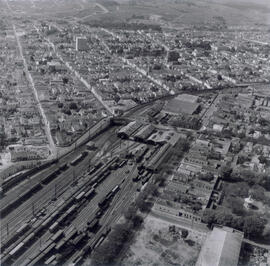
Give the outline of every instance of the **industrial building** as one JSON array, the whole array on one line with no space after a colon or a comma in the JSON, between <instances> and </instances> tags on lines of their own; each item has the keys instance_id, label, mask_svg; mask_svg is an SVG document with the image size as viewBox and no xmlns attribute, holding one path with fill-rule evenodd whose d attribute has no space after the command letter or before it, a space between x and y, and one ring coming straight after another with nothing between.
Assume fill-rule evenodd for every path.
<instances>
[{"instance_id":1,"label":"industrial building","mask_svg":"<svg viewBox=\"0 0 270 266\"><path fill-rule=\"evenodd\" d=\"M213 231L209 234L201 250L199 257L197 261L196 266L207 266L211 265L212 266L237 266L243 238L244 236L243 232L225 226L223 227L214 227Z\"/></svg>"},{"instance_id":2,"label":"industrial building","mask_svg":"<svg viewBox=\"0 0 270 266\"><path fill-rule=\"evenodd\" d=\"M155 129L152 125L148 125L144 127L139 130L134 136L134 140L136 141L145 142L148 138L154 131Z\"/></svg>"},{"instance_id":3,"label":"industrial building","mask_svg":"<svg viewBox=\"0 0 270 266\"><path fill-rule=\"evenodd\" d=\"M146 167L147 170L155 172L157 171L161 164L168 155L170 151L172 146L168 143L164 145L163 145L158 151L150 160L147 164Z\"/></svg>"},{"instance_id":4,"label":"industrial building","mask_svg":"<svg viewBox=\"0 0 270 266\"><path fill-rule=\"evenodd\" d=\"M140 130L141 126L142 126L141 123L140 123L136 121L133 121L131 122L127 125L121 128L118 132L118 137L123 138L121 139L126 139L130 138L134 133L135 135L137 131Z\"/></svg>"}]
</instances>

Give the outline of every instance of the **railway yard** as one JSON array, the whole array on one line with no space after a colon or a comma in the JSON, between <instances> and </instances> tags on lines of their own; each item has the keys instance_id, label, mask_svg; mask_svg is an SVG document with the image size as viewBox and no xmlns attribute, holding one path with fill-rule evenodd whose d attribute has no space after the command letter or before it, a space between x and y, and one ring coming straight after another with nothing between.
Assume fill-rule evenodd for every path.
<instances>
[{"instance_id":1,"label":"railway yard","mask_svg":"<svg viewBox=\"0 0 270 266\"><path fill-rule=\"evenodd\" d=\"M142 186L151 180L153 173L143 168L143 164L147 165L146 161L157 152L160 147L130 140L123 140L116 135L120 128L112 125L108 130L91 140L87 145L79 146L67 155L53 161L37 173L25 177L23 181L8 186L1 199L1 215L2 219L1 234L1 259L2 265L82 265L96 247L100 245L109 233L112 227L122 215L124 210L134 201Z\"/></svg>"}]
</instances>

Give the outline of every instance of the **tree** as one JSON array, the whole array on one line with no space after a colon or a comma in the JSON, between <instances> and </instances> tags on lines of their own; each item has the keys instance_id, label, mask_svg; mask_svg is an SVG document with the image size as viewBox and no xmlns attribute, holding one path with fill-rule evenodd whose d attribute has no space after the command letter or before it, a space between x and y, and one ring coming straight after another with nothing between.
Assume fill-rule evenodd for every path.
<instances>
[{"instance_id":1,"label":"tree","mask_svg":"<svg viewBox=\"0 0 270 266\"><path fill-rule=\"evenodd\" d=\"M78 108L77 104L75 102L71 102L69 106L70 109L73 110L77 110Z\"/></svg>"},{"instance_id":2,"label":"tree","mask_svg":"<svg viewBox=\"0 0 270 266\"><path fill-rule=\"evenodd\" d=\"M189 150L190 146L191 145L187 142L184 142L182 146L182 150L183 152L187 152Z\"/></svg>"},{"instance_id":3,"label":"tree","mask_svg":"<svg viewBox=\"0 0 270 266\"><path fill-rule=\"evenodd\" d=\"M245 217L243 228L243 230L245 234L245 236L250 237L259 237L261 236L263 232L265 227L266 221L260 217L254 215L252 216Z\"/></svg>"},{"instance_id":4,"label":"tree","mask_svg":"<svg viewBox=\"0 0 270 266\"><path fill-rule=\"evenodd\" d=\"M113 231L109 234L108 239L116 243L116 242L122 244L120 243L124 243L127 240L130 235L130 232L132 228L132 226L130 222L125 222L127 223L120 224L116 224Z\"/></svg>"},{"instance_id":5,"label":"tree","mask_svg":"<svg viewBox=\"0 0 270 266\"><path fill-rule=\"evenodd\" d=\"M262 126L267 126L269 122L265 119L264 118L260 118L258 121L258 123Z\"/></svg>"},{"instance_id":6,"label":"tree","mask_svg":"<svg viewBox=\"0 0 270 266\"><path fill-rule=\"evenodd\" d=\"M259 159L260 163L263 164L267 163L267 161L266 157L265 157L262 155L260 155L258 159Z\"/></svg>"},{"instance_id":7,"label":"tree","mask_svg":"<svg viewBox=\"0 0 270 266\"><path fill-rule=\"evenodd\" d=\"M146 196L147 195L159 196L158 195L158 190L156 185L152 183L149 183L145 189Z\"/></svg>"},{"instance_id":8,"label":"tree","mask_svg":"<svg viewBox=\"0 0 270 266\"><path fill-rule=\"evenodd\" d=\"M133 222L133 226L135 229L139 227L140 227L143 222L143 218L139 215L135 215L135 216L132 221Z\"/></svg>"},{"instance_id":9,"label":"tree","mask_svg":"<svg viewBox=\"0 0 270 266\"><path fill-rule=\"evenodd\" d=\"M70 110L67 106L65 106L62 108L62 112L68 115L71 115L71 111Z\"/></svg>"},{"instance_id":10,"label":"tree","mask_svg":"<svg viewBox=\"0 0 270 266\"><path fill-rule=\"evenodd\" d=\"M248 155L246 154L240 154L238 157L238 164L244 164L246 162L250 161L250 159Z\"/></svg>"},{"instance_id":11,"label":"tree","mask_svg":"<svg viewBox=\"0 0 270 266\"><path fill-rule=\"evenodd\" d=\"M243 229L244 222L244 218L240 216L233 216L233 218L231 222L231 227L242 231Z\"/></svg>"},{"instance_id":12,"label":"tree","mask_svg":"<svg viewBox=\"0 0 270 266\"><path fill-rule=\"evenodd\" d=\"M225 196L229 196L245 198L248 197L249 193L249 187L247 183L245 182L238 182L236 183L229 183L224 185L224 189L223 189Z\"/></svg>"},{"instance_id":13,"label":"tree","mask_svg":"<svg viewBox=\"0 0 270 266\"><path fill-rule=\"evenodd\" d=\"M91 261L93 265L108 265L113 263L119 251L119 245L117 244L113 245L112 246L110 242L105 242L96 249L94 251L91 257L92 260Z\"/></svg>"},{"instance_id":14,"label":"tree","mask_svg":"<svg viewBox=\"0 0 270 266\"><path fill-rule=\"evenodd\" d=\"M159 174L157 176L156 174L155 180L156 184L157 182L160 187L161 187L165 185L166 177L165 175Z\"/></svg>"},{"instance_id":15,"label":"tree","mask_svg":"<svg viewBox=\"0 0 270 266\"><path fill-rule=\"evenodd\" d=\"M212 173L208 173L204 174L200 173L198 176L199 179L205 181L210 182L214 179L214 175Z\"/></svg>"},{"instance_id":16,"label":"tree","mask_svg":"<svg viewBox=\"0 0 270 266\"><path fill-rule=\"evenodd\" d=\"M186 238L187 237L189 233L188 230L184 229L182 229L181 233L181 237L184 238Z\"/></svg>"},{"instance_id":17,"label":"tree","mask_svg":"<svg viewBox=\"0 0 270 266\"><path fill-rule=\"evenodd\" d=\"M221 224L219 225L223 225L230 226L232 222L233 217L232 214L225 210L219 210L221 211L216 211L215 216L216 223Z\"/></svg>"},{"instance_id":18,"label":"tree","mask_svg":"<svg viewBox=\"0 0 270 266\"><path fill-rule=\"evenodd\" d=\"M137 208L133 205L131 205L124 213L124 217L128 220L133 220L136 215L137 211Z\"/></svg>"},{"instance_id":19,"label":"tree","mask_svg":"<svg viewBox=\"0 0 270 266\"><path fill-rule=\"evenodd\" d=\"M234 214L242 216L245 214L245 210L243 206L243 200L240 199L240 198L233 196L228 196L226 199L226 201L229 209L230 208Z\"/></svg>"},{"instance_id":20,"label":"tree","mask_svg":"<svg viewBox=\"0 0 270 266\"><path fill-rule=\"evenodd\" d=\"M259 176L258 184L262 186L262 187L268 191L270 191L270 173L264 173Z\"/></svg>"},{"instance_id":21,"label":"tree","mask_svg":"<svg viewBox=\"0 0 270 266\"><path fill-rule=\"evenodd\" d=\"M215 224L215 211L212 209L205 209L205 210L202 217L202 220L205 224L206 222L208 226L211 226L214 222Z\"/></svg>"},{"instance_id":22,"label":"tree","mask_svg":"<svg viewBox=\"0 0 270 266\"><path fill-rule=\"evenodd\" d=\"M67 77L63 77L62 80L63 80L63 84L68 84L69 80Z\"/></svg>"},{"instance_id":23,"label":"tree","mask_svg":"<svg viewBox=\"0 0 270 266\"><path fill-rule=\"evenodd\" d=\"M117 93L114 97L115 102L118 103L121 99L119 95Z\"/></svg>"},{"instance_id":24,"label":"tree","mask_svg":"<svg viewBox=\"0 0 270 266\"><path fill-rule=\"evenodd\" d=\"M264 201L266 197L265 196L265 190L262 186L258 185L254 185L252 188L251 193L252 198L254 198L256 200L260 201Z\"/></svg>"},{"instance_id":25,"label":"tree","mask_svg":"<svg viewBox=\"0 0 270 266\"><path fill-rule=\"evenodd\" d=\"M222 76L219 74L218 73L217 78L220 82L222 80Z\"/></svg>"},{"instance_id":26,"label":"tree","mask_svg":"<svg viewBox=\"0 0 270 266\"><path fill-rule=\"evenodd\" d=\"M220 166L219 173L220 175L223 180L230 180L230 177L232 172L232 168L226 165L221 167Z\"/></svg>"},{"instance_id":27,"label":"tree","mask_svg":"<svg viewBox=\"0 0 270 266\"><path fill-rule=\"evenodd\" d=\"M249 132L249 134L254 134L255 132L255 131L252 127Z\"/></svg>"},{"instance_id":28,"label":"tree","mask_svg":"<svg viewBox=\"0 0 270 266\"><path fill-rule=\"evenodd\" d=\"M192 206L191 206L194 211L196 212L202 209L202 204L199 202L194 202L196 203L192 204Z\"/></svg>"},{"instance_id":29,"label":"tree","mask_svg":"<svg viewBox=\"0 0 270 266\"><path fill-rule=\"evenodd\" d=\"M254 172L250 170L243 170L241 173L241 178L245 181L250 185L254 185L256 182L256 177Z\"/></svg>"},{"instance_id":30,"label":"tree","mask_svg":"<svg viewBox=\"0 0 270 266\"><path fill-rule=\"evenodd\" d=\"M121 224L117 224L109 235L106 241L103 242L99 247L95 249L91 257L91 261L93 265L110 265L114 264L125 243L133 236L132 225L130 222L128 222Z\"/></svg>"}]
</instances>

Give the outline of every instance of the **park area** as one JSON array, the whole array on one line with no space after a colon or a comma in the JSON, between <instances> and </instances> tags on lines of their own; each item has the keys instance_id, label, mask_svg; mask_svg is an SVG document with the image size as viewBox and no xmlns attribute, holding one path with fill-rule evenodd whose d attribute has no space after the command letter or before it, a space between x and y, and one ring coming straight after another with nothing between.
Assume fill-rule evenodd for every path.
<instances>
[{"instance_id":1,"label":"park area","mask_svg":"<svg viewBox=\"0 0 270 266\"><path fill-rule=\"evenodd\" d=\"M204 233L193 231L189 231L181 228L168 222L161 220L150 215L148 215L144 222L143 227L128 250L122 262L123 265L186 265L195 265L203 242L206 236Z\"/></svg>"}]
</instances>

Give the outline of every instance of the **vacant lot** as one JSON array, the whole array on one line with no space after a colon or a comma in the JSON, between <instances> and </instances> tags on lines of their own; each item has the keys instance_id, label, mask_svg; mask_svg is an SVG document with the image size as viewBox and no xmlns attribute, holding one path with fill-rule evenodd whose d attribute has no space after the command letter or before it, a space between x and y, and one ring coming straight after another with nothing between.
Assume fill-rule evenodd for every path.
<instances>
[{"instance_id":1,"label":"vacant lot","mask_svg":"<svg viewBox=\"0 0 270 266\"><path fill-rule=\"evenodd\" d=\"M203 242L205 238L205 235L201 233L189 231L187 237L182 236L182 229L169 223L150 216L145 219L144 227L140 232L123 260L123 265L186 265L195 265Z\"/></svg>"}]
</instances>

